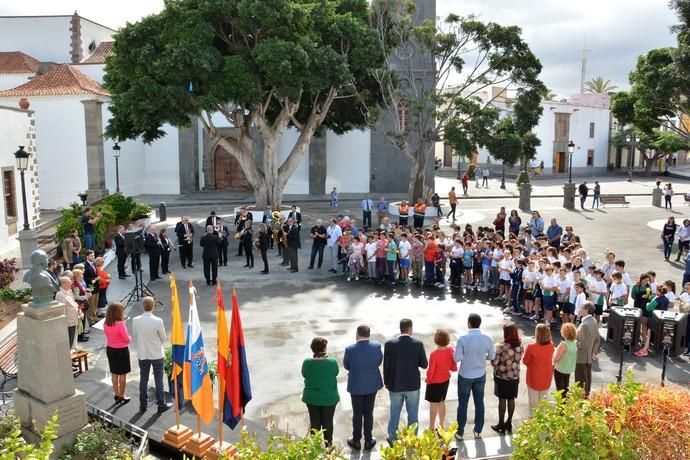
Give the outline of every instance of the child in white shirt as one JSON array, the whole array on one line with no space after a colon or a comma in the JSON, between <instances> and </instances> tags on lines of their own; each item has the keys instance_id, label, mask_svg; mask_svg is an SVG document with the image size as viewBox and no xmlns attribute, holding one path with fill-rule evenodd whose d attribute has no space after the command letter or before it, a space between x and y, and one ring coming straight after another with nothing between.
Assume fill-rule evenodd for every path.
<instances>
[{"instance_id":1,"label":"child in white shirt","mask_svg":"<svg viewBox=\"0 0 690 460\"><path fill-rule=\"evenodd\" d=\"M370 237L365 247L367 264L368 272L368 278L373 281L376 277L376 255L377 243L374 238Z\"/></svg>"}]
</instances>

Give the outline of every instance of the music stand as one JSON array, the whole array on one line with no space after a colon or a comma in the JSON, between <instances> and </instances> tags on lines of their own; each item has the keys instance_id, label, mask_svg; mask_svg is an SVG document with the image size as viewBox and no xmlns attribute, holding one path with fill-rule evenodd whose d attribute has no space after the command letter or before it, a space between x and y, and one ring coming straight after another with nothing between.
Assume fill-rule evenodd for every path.
<instances>
[{"instance_id":1,"label":"music stand","mask_svg":"<svg viewBox=\"0 0 690 460\"><path fill-rule=\"evenodd\" d=\"M131 303L141 301L142 297L150 296L156 299L155 294L143 283L143 273L140 261L136 270L132 266L135 279L135 285L121 300L126 309ZM128 256L134 256L138 259L143 250L143 239L141 233L137 231L135 232L125 232L125 251ZM163 305L161 301L155 300L158 304Z\"/></svg>"}]
</instances>

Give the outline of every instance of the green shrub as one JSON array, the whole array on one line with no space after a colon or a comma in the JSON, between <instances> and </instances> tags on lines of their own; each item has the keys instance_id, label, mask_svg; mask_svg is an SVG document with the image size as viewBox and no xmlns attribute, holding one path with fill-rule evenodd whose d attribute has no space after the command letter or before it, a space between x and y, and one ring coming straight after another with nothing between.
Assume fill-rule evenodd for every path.
<instances>
[{"instance_id":1,"label":"green shrub","mask_svg":"<svg viewBox=\"0 0 690 460\"><path fill-rule=\"evenodd\" d=\"M522 184L525 183L529 184L530 182L529 174L524 171L520 171L516 179L516 183L518 187Z\"/></svg>"},{"instance_id":2,"label":"green shrub","mask_svg":"<svg viewBox=\"0 0 690 460\"><path fill-rule=\"evenodd\" d=\"M70 445L65 447L59 458L62 460L85 460L89 459L110 460L126 460L134 458L132 453L133 447L123 431L119 429L106 427L100 423L96 422L91 424L91 428L87 430L82 431L76 435L74 442Z\"/></svg>"},{"instance_id":3,"label":"green shrub","mask_svg":"<svg viewBox=\"0 0 690 460\"><path fill-rule=\"evenodd\" d=\"M591 400L585 399L582 389L576 384L564 399L559 392L552 393L557 403L543 400L532 416L516 432L512 441L513 450L511 459L516 460L567 460L590 459L618 459L623 460L638 458L632 446L632 434L628 432L617 433L607 425L607 412L593 404Z\"/></svg>"},{"instance_id":4,"label":"green shrub","mask_svg":"<svg viewBox=\"0 0 690 460\"><path fill-rule=\"evenodd\" d=\"M15 301L25 303L30 301L32 293L31 288L21 289L17 289L5 288L0 290L0 301L6 301L4 302Z\"/></svg>"},{"instance_id":5,"label":"green shrub","mask_svg":"<svg viewBox=\"0 0 690 460\"><path fill-rule=\"evenodd\" d=\"M110 195L103 200L103 203L109 205L113 210L116 224L126 224L129 220L131 214L137 204L132 197L123 195L120 193L116 193Z\"/></svg>"},{"instance_id":6,"label":"green shrub","mask_svg":"<svg viewBox=\"0 0 690 460\"><path fill-rule=\"evenodd\" d=\"M439 426L435 432L427 428L419 437L415 433L416 425L406 426L398 430L398 438L391 447L385 446L381 448L381 459L386 460L429 459L436 459L441 460L455 453L451 446L458 427L457 421L453 423L445 429Z\"/></svg>"},{"instance_id":7,"label":"green shrub","mask_svg":"<svg viewBox=\"0 0 690 460\"><path fill-rule=\"evenodd\" d=\"M141 203L136 203L135 207L134 207L130 213L129 218L132 220L148 215L152 210L151 206Z\"/></svg>"},{"instance_id":8,"label":"green shrub","mask_svg":"<svg viewBox=\"0 0 690 460\"><path fill-rule=\"evenodd\" d=\"M325 448L322 431L314 432L302 438L270 433L264 449L254 435L249 434L245 428L240 432L240 440L236 446L237 450L233 459L246 460L298 460L306 459L333 460L342 460L346 458L338 447ZM227 455L220 458L227 460Z\"/></svg>"},{"instance_id":9,"label":"green shrub","mask_svg":"<svg viewBox=\"0 0 690 460\"><path fill-rule=\"evenodd\" d=\"M0 460L13 460L17 459L38 460L47 460L53 451L52 441L57 438L58 425L57 420L57 415L54 415L47 423L38 446L28 443L23 439L18 419L13 415L7 415L0 425L5 432L0 437Z\"/></svg>"}]
</instances>

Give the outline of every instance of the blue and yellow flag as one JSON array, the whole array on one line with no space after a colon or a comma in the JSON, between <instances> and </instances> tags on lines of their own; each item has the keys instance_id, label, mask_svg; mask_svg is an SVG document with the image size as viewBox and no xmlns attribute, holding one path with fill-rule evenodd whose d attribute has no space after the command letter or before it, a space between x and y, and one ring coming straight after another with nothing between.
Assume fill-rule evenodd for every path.
<instances>
[{"instance_id":1,"label":"blue and yellow flag","mask_svg":"<svg viewBox=\"0 0 690 460\"><path fill-rule=\"evenodd\" d=\"M191 399L193 407L204 423L208 425L212 421L215 411L211 380L208 371L208 363L203 341L202 332L195 299L196 291L190 281L190 306L185 349L184 367L185 399Z\"/></svg>"}]
</instances>

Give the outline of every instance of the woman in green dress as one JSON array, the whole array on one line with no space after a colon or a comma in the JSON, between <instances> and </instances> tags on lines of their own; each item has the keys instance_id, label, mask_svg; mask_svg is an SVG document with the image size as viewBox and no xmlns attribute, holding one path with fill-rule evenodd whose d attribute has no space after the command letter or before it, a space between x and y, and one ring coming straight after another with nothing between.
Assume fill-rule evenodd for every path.
<instances>
[{"instance_id":1,"label":"woman in green dress","mask_svg":"<svg viewBox=\"0 0 690 460\"><path fill-rule=\"evenodd\" d=\"M339 400L337 385L337 376L339 372L339 367L337 361L327 356L327 340L322 337L315 337L311 343L312 357L304 360L301 371L304 378L304 386L302 401L307 405L310 421L310 430L323 430L325 442L327 446L332 443L333 431L333 421L335 408Z\"/></svg>"}]
</instances>

